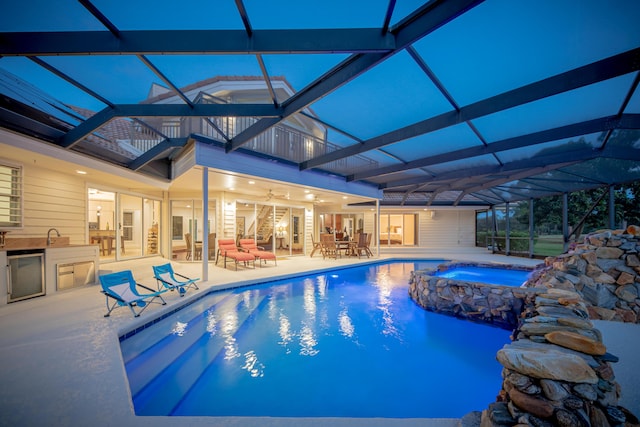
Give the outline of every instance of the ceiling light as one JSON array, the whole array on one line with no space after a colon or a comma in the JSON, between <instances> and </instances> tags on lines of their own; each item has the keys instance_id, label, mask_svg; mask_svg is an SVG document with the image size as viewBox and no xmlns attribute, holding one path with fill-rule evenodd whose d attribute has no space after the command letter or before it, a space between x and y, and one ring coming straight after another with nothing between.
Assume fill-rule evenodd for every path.
<instances>
[{"instance_id":1,"label":"ceiling light","mask_svg":"<svg viewBox=\"0 0 640 427\"><path fill-rule=\"evenodd\" d=\"M310 193L310 190L306 189L305 188L304 193Z\"/></svg>"},{"instance_id":2,"label":"ceiling light","mask_svg":"<svg viewBox=\"0 0 640 427\"><path fill-rule=\"evenodd\" d=\"M255 184L255 181L251 180L247 182L252 185Z\"/></svg>"},{"instance_id":3,"label":"ceiling light","mask_svg":"<svg viewBox=\"0 0 640 427\"><path fill-rule=\"evenodd\" d=\"M348 199L348 197L346 196L342 196L343 199Z\"/></svg>"},{"instance_id":4,"label":"ceiling light","mask_svg":"<svg viewBox=\"0 0 640 427\"><path fill-rule=\"evenodd\" d=\"M80 170L76 170L76 173L82 175L86 175L87 173L86 171Z\"/></svg>"}]
</instances>

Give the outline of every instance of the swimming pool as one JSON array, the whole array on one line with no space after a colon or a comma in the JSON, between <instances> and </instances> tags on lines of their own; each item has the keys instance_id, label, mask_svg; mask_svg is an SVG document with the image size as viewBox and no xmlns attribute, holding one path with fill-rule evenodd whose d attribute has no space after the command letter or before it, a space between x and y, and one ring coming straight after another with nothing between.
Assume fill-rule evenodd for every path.
<instances>
[{"instance_id":1,"label":"swimming pool","mask_svg":"<svg viewBox=\"0 0 640 427\"><path fill-rule=\"evenodd\" d=\"M137 415L321 417L456 418L475 410L481 410L494 400L501 386L501 367L495 358L496 351L510 341L508 331L427 312L415 304L407 294L410 271L435 267L443 261L407 261L373 264L210 294L155 324L123 340L121 347Z\"/></svg>"}]
</instances>

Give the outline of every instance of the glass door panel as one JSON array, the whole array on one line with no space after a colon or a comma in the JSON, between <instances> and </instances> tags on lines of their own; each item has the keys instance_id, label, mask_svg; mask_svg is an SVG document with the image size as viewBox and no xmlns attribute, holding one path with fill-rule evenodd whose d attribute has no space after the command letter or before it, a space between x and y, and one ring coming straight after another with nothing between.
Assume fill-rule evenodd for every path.
<instances>
[{"instance_id":1,"label":"glass door panel","mask_svg":"<svg viewBox=\"0 0 640 427\"><path fill-rule=\"evenodd\" d=\"M274 206L257 204L256 207L256 241L258 245L264 247L264 250L269 251L274 251L277 242L274 233L275 224L274 213Z\"/></svg>"},{"instance_id":2,"label":"glass door panel","mask_svg":"<svg viewBox=\"0 0 640 427\"><path fill-rule=\"evenodd\" d=\"M172 259L191 261L198 261L202 259L202 239L204 234L202 224L202 201L198 200L173 200L171 203L171 247Z\"/></svg>"},{"instance_id":3,"label":"glass door panel","mask_svg":"<svg viewBox=\"0 0 640 427\"><path fill-rule=\"evenodd\" d=\"M143 208L143 233L144 231L143 241L146 242L144 249L144 255L158 255L160 250L159 231L161 228L160 219L161 221L161 202L156 200L144 199Z\"/></svg>"},{"instance_id":4,"label":"glass door panel","mask_svg":"<svg viewBox=\"0 0 640 427\"><path fill-rule=\"evenodd\" d=\"M115 260L116 256L114 243L116 235L115 227L116 223L116 193L105 191L93 188L88 188L88 228L89 244L94 244L99 246L100 261Z\"/></svg>"},{"instance_id":5,"label":"glass door panel","mask_svg":"<svg viewBox=\"0 0 640 427\"><path fill-rule=\"evenodd\" d=\"M121 258L128 258L141 256L143 252L143 201L141 197L122 194L120 196L120 206L118 226L115 234L115 238L112 242L112 250L117 250Z\"/></svg>"},{"instance_id":6,"label":"glass door panel","mask_svg":"<svg viewBox=\"0 0 640 427\"><path fill-rule=\"evenodd\" d=\"M290 225L291 208L284 206L275 206L276 237L276 253L282 255L289 255L291 246L291 223Z\"/></svg>"},{"instance_id":7,"label":"glass door panel","mask_svg":"<svg viewBox=\"0 0 640 427\"><path fill-rule=\"evenodd\" d=\"M403 227L403 215L399 214L390 214L389 217L389 245L402 245Z\"/></svg>"},{"instance_id":8,"label":"glass door panel","mask_svg":"<svg viewBox=\"0 0 640 427\"><path fill-rule=\"evenodd\" d=\"M241 238L249 238L256 239L256 232L257 224L256 219L255 204L244 202L236 202L236 232L237 240Z\"/></svg>"},{"instance_id":9,"label":"glass door panel","mask_svg":"<svg viewBox=\"0 0 640 427\"><path fill-rule=\"evenodd\" d=\"M416 215L412 214L403 214L403 221L402 236L404 245L416 245Z\"/></svg>"},{"instance_id":10,"label":"glass door panel","mask_svg":"<svg viewBox=\"0 0 640 427\"><path fill-rule=\"evenodd\" d=\"M305 208L292 208L291 213L291 222L290 226L291 240L291 255L304 255L305 251L304 249L305 235Z\"/></svg>"}]
</instances>

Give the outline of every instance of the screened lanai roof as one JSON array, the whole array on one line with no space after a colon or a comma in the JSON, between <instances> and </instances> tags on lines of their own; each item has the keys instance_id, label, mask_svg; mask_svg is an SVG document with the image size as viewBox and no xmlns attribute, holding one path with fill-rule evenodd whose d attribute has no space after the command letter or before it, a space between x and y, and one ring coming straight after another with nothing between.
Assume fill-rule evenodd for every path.
<instances>
[{"instance_id":1,"label":"screened lanai roof","mask_svg":"<svg viewBox=\"0 0 640 427\"><path fill-rule=\"evenodd\" d=\"M423 2L407 0L294 1L290 0L167 1L149 0L123 3L106 0L8 0L0 17L0 124L4 127L147 174L171 178L170 161L192 141L224 147L225 153L242 152L363 183L382 189L385 203L400 205L494 204L640 180L640 35L637 19L640 14L639 1L552 0L532 1L491 0L483 1L457 0ZM216 91L208 84L217 79L245 83L238 92ZM259 85L263 97L250 96L249 83Z\"/></svg>"}]
</instances>

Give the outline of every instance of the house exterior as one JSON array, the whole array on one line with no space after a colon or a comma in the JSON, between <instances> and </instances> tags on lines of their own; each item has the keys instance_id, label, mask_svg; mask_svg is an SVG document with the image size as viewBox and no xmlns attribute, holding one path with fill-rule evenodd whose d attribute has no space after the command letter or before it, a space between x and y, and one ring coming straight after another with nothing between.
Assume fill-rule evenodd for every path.
<instances>
[{"instance_id":1,"label":"house exterior","mask_svg":"<svg viewBox=\"0 0 640 427\"><path fill-rule=\"evenodd\" d=\"M195 134L184 148L174 151L171 180L137 173L128 168L43 142L14 128L0 127L0 168L5 196L0 207L0 230L4 231L4 245L0 250L0 265L6 266L6 258L29 238L43 245L52 227L71 245L84 246L95 262L95 279L101 267L111 262L159 255L176 261L215 262L217 238L251 237L280 256L306 256L312 251L312 238L318 239L320 232L332 231L341 239L361 231L371 233L374 252L397 251L435 253L442 248L473 247L475 243L475 207L436 207L380 206L381 191L361 183L348 183L336 175L303 173L285 162L273 162L276 156L298 162L306 150L321 151L326 144L326 127L315 119L312 110L287 121L251 142L265 157L261 158L237 152L226 154L216 142L237 134L251 122L251 118L228 117L175 119L165 118L142 121L115 119L85 139L101 149L106 157L117 158L123 165L148 150L157 137L144 126L150 125L171 139ZM184 95L197 102L271 102L270 92L260 77L216 77L183 88ZM179 103L178 95L155 84L144 103ZM295 93L284 78L276 79L271 92L284 99ZM61 105L66 118L73 117L78 121L90 116L92 112ZM47 292L57 292L57 266L49 266ZM0 274L0 291L7 289L6 274ZM363 157L360 165L347 167L367 167L369 160Z\"/></svg>"}]
</instances>

